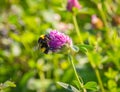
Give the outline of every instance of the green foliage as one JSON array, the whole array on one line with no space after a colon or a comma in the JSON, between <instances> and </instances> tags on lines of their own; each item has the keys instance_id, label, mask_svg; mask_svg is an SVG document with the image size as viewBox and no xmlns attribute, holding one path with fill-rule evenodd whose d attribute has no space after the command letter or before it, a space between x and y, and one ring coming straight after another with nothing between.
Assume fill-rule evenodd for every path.
<instances>
[{"instance_id":1,"label":"green foliage","mask_svg":"<svg viewBox=\"0 0 120 92\"><path fill-rule=\"evenodd\" d=\"M0 0L0 92L17 92L60 92L73 91L78 92L80 86L78 80L76 80L76 76L74 72L75 69L80 80L87 92L91 92L95 91L104 92L104 90L107 92L120 92L120 0L78 0L82 7L79 11L78 9L74 7L72 12L66 10L67 0ZM42 53L38 46L38 39L40 35L49 33L49 31L55 29L68 35L69 35L73 42L73 46L71 48L71 53L73 58L69 57L69 59L74 61L74 70L70 62L68 60L68 52L65 50L69 48L65 48L59 53L52 53L46 54ZM74 18L76 18L76 25L78 25L78 32L80 32L80 37L84 43L81 44L73 22L73 14L75 14ZM96 15L99 19L99 23L95 24L92 23L92 15ZM58 81L62 81L57 84L55 83ZM99 28L100 24L103 27Z\"/></svg>"},{"instance_id":2,"label":"green foliage","mask_svg":"<svg viewBox=\"0 0 120 92\"><path fill-rule=\"evenodd\" d=\"M12 87L16 87L16 84L15 83L10 81L6 81L6 82L0 84L0 92L4 92L5 90L6 89Z\"/></svg>"},{"instance_id":3,"label":"green foliage","mask_svg":"<svg viewBox=\"0 0 120 92\"><path fill-rule=\"evenodd\" d=\"M90 82L88 82L83 86L87 89L91 89L89 90L96 91L97 89L97 83L92 81Z\"/></svg>"},{"instance_id":4,"label":"green foliage","mask_svg":"<svg viewBox=\"0 0 120 92\"><path fill-rule=\"evenodd\" d=\"M72 92L81 92L78 90L74 87L72 85L61 82L57 82L59 85Z\"/></svg>"}]
</instances>

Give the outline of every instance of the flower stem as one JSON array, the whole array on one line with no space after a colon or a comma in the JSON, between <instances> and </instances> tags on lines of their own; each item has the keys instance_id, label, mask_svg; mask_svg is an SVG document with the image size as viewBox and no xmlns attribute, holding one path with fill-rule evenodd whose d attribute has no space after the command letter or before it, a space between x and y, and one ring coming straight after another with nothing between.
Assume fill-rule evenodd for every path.
<instances>
[{"instance_id":1,"label":"flower stem","mask_svg":"<svg viewBox=\"0 0 120 92\"><path fill-rule=\"evenodd\" d=\"M73 20L76 31L77 34L81 44L83 44L83 41L81 36L80 29L79 29L77 21L76 16L77 15L73 14Z\"/></svg>"},{"instance_id":2,"label":"flower stem","mask_svg":"<svg viewBox=\"0 0 120 92\"><path fill-rule=\"evenodd\" d=\"M56 54L52 54L54 55L53 59L54 69L54 73L55 81L58 81L59 79L58 73L57 75L56 73L56 69L58 69L58 62L55 62L58 60L58 56Z\"/></svg>"},{"instance_id":3,"label":"flower stem","mask_svg":"<svg viewBox=\"0 0 120 92\"><path fill-rule=\"evenodd\" d=\"M94 63L93 58L91 61L89 58L89 62L90 64L95 71L96 76L99 84L100 86L101 92L105 92L105 91L102 81L99 71L97 65ZM88 57L88 58L92 57L90 55L92 54L88 52L86 52L86 54Z\"/></svg>"},{"instance_id":4,"label":"flower stem","mask_svg":"<svg viewBox=\"0 0 120 92\"><path fill-rule=\"evenodd\" d=\"M98 3L97 6L100 14L105 26L106 33L106 37L110 38L109 37L109 34L111 33L109 33L111 29L110 28L107 22L106 14L105 14L103 10L102 5L101 3Z\"/></svg>"},{"instance_id":5,"label":"flower stem","mask_svg":"<svg viewBox=\"0 0 120 92\"><path fill-rule=\"evenodd\" d=\"M110 28L109 27L107 23L106 17L102 8L102 4L100 3L98 3L97 6L100 13L102 19L106 28Z\"/></svg>"},{"instance_id":6,"label":"flower stem","mask_svg":"<svg viewBox=\"0 0 120 92\"><path fill-rule=\"evenodd\" d=\"M81 83L76 70L75 67L73 60L73 58L70 54L69 56L69 61L71 62L75 75L76 78L79 84L79 86L82 92L86 92L87 91L83 88L83 84Z\"/></svg>"},{"instance_id":7,"label":"flower stem","mask_svg":"<svg viewBox=\"0 0 120 92\"><path fill-rule=\"evenodd\" d=\"M102 81L100 75L99 71L96 67L95 69L95 72L100 86L101 90L101 92L105 92Z\"/></svg>"},{"instance_id":8,"label":"flower stem","mask_svg":"<svg viewBox=\"0 0 120 92\"><path fill-rule=\"evenodd\" d=\"M43 71L41 69L39 72L40 79L43 80L45 79L45 76Z\"/></svg>"}]
</instances>

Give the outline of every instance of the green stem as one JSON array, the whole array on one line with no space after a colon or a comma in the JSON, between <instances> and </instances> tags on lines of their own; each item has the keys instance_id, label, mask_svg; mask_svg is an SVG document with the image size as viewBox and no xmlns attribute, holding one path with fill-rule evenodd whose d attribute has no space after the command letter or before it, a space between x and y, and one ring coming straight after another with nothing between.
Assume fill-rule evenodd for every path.
<instances>
[{"instance_id":1,"label":"green stem","mask_svg":"<svg viewBox=\"0 0 120 92\"><path fill-rule=\"evenodd\" d=\"M102 8L102 4L100 2L97 6L100 13L101 17L103 21L107 31L108 31L108 27L109 28L106 18L107 19Z\"/></svg>"},{"instance_id":2,"label":"green stem","mask_svg":"<svg viewBox=\"0 0 120 92\"><path fill-rule=\"evenodd\" d=\"M57 57L54 55L53 59L54 69L54 77L55 81L58 81L59 79L59 77L57 73L56 74L56 69L58 69L58 63L55 61L57 61Z\"/></svg>"},{"instance_id":3,"label":"green stem","mask_svg":"<svg viewBox=\"0 0 120 92\"><path fill-rule=\"evenodd\" d=\"M79 84L79 86L82 91L82 92L86 92L86 91L83 87L83 85L80 81L76 70L74 64L73 59L71 55L69 55L69 61L71 62L75 75L76 78Z\"/></svg>"},{"instance_id":4,"label":"green stem","mask_svg":"<svg viewBox=\"0 0 120 92\"><path fill-rule=\"evenodd\" d=\"M93 60L89 60L90 64L95 71L96 76L99 84L100 86L101 92L105 92L105 91L102 81L99 71L96 65L94 64ZM88 58L92 56L89 55L92 53L86 52L86 56L87 54Z\"/></svg>"},{"instance_id":5,"label":"green stem","mask_svg":"<svg viewBox=\"0 0 120 92\"><path fill-rule=\"evenodd\" d=\"M98 3L97 6L100 14L105 26L105 29L106 33L104 34L106 38L108 38L109 40L110 36L110 31L111 29L107 22L106 14L105 13L102 7L102 4L100 3Z\"/></svg>"},{"instance_id":6,"label":"green stem","mask_svg":"<svg viewBox=\"0 0 120 92\"><path fill-rule=\"evenodd\" d=\"M78 26L77 20L75 15L73 13L73 20L76 31L77 34L81 44L83 44L83 41L81 35L80 30Z\"/></svg>"},{"instance_id":7,"label":"green stem","mask_svg":"<svg viewBox=\"0 0 120 92\"><path fill-rule=\"evenodd\" d=\"M41 69L39 72L40 79L43 80L45 79L45 76L43 71Z\"/></svg>"},{"instance_id":8,"label":"green stem","mask_svg":"<svg viewBox=\"0 0 120 92\"><path fill-rule=\"evenodd\" d=\"M95 72L100 86L101 90L101 92L105 92L102 81L100 75L99 71L96 67L95 69Z\"/></svg>"}]
</instances>

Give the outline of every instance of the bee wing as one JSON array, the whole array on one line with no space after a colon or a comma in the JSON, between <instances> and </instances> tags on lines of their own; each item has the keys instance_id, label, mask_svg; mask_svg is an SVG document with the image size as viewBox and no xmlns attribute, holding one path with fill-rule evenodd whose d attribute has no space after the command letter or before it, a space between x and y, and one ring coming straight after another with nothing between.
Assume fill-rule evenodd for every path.
<instances>
[{"instance_id":1,"label":"bee wing","mask_svg":"<svg viewBox=\"0 0 120 92\"><path fill-rule=\"evenodd\" d=\"M41 47L41 45L39 44L37 44L34 49L36 51L40 49Z\"/></svg>"},{"instance_id":2,"label":"bee wing","mask_svg":"<svg viewBox=\"0 0 120 92\"><path fill-rule=\"evenodd\" d=\"M41 52L45 52L46 50L46 48L45 47L41 47L42 45L43 44L39 44L36 46L36 50L40 50Z\"/></svg>"}]
</instances>

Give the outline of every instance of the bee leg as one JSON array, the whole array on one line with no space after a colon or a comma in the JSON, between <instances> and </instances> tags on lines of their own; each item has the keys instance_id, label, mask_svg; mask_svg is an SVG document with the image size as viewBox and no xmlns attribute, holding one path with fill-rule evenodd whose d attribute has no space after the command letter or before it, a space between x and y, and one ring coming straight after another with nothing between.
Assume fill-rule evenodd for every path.
<instances>
[{"instance_id":1,"label":"bee leg","mask_svg":"<svg viewBox=\"0 0 120 92\"><path fill-rule=\"evenodd\" d=\"M41 43L42 41L40 37L38 40L38 43Z\"/></svg>"},{"instance_id":2,"label":"bee leg","mask_svg":"<svg viewBox=\"0 0 120 92\"><path fill-rule=\"evenodd\" d=\"M49 50L49 48L48 48L43 52L46 54L48 54Z\"/></svg>"}]
</instances>

